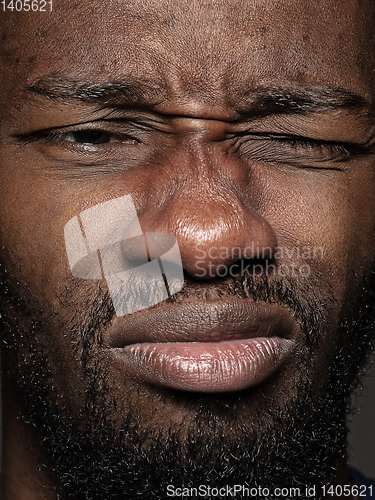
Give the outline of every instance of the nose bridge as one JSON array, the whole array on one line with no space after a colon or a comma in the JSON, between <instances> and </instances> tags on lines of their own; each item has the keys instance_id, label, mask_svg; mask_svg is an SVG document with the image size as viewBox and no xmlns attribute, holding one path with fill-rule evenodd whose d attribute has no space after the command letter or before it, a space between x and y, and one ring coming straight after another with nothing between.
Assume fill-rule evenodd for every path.
<instances>
[{"instance_id":1,"label":"nose bridge","mask_svg":"<svg viewBox=\"0 0 375 500\"><path fill-rule=\"evenodd\" d=\"M172 176L179 177L180 186L194 186L196 194L212 192L216 188L220 189L221 184L225 185L232 179L238 178L243 166L232 159L224 158L223 148L220 143L226 138L227 128L225 122L217 120L207 120L188 118L177 118L174 123L175 128L176 148L170 153L171 157L166 161L174 164L177 168Z\"/></svg>"},{"instance_id":2,"label":"nose bridge","mask_svg":"<svg viewBox=\"0 0 375 500\"><path fill-rule=\"evenodd\" d=\"M225 121L212 119L193 118L185 117L176 117L173 121L173 127L176 134L181 137L192 137L199 138L200 143L206 143L218 141L224 138L226 133L227 125Z\"/></svg>"}]
</instances>

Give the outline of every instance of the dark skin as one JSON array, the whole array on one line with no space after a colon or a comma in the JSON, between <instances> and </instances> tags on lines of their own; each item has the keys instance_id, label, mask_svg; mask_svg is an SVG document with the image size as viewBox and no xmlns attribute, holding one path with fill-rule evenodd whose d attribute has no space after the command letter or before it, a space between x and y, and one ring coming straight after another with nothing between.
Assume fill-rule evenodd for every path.
<instances>
[{"instance_id":1,"label":"dark skin","mask_svg":"<svg viewBox=\"0 0 375 500\"><path fill-rule=\"evenodd\" d=\"M356 291L374 264L375 197L374 122L371 112L374 101L373 70L375 66L373 30L374 7L368 2L358 7L354 2L321 1L315 6L305 2L195 2L141 1L136 6L99 3L55 1L53 13L1 13L1 72L0 227L7 271L31 291L30 306L38 309L57 334L52 338L39 332L48 353L58 395L69 415L79 413L85 389L80 361L70 356L71 346L68 332L72 311L62 309L60 296L69 272L61 229L67 221L87 207L130 193L134 199L143 231L164 231L176 234L185 271L196 284L196 294L208 300L218 300L216 285L198 280L196 247L249 247L254 240L263 248L323 248L322 256L308 261L315 276L325 276L322 297L332 292L335 299L321 346L316 353L318 367L313 374L318 393L324 385L330 353L337 341L337 322L350 290ZM38 484L49 485L48 473L37 471L44 453L36 447L38 435L17 420L17 390L5 376L2 499L44 499ZM192 415L171 401L166 405L158 404L158 390L129 375L128 387L146 397L133 400L132 392L117 384L113 392L121 402L139 404L140 418L167 428L184 424ZM69 90L108 84L121 82L133 86L129 96L113 90L105 99L73 99ZM265 394L291 393L297 367L291 358L277 378L263 388ZM274 94L305 96L305 113L275 104L263 107L269 88L278 89ZM96 129L104 132L99 144L85 145L75 131ZM253 137L268 148L267 159L246 149ZM345 463L340 463L336 483L349 484ZM262 397L256 393L245 413L256 407ZM236 259L218 258L213 263L228 266ZM46 140L46 130L62 134ZM20 318L21 328L28 328L28 318ZM128 127L129 120L143 126L137 129ZM105 363L105 346L97 356ZM291 264L284 255L277 264ZM208 270L212 263L208 257L204 264ZM120 377L113 367L112 380ZM139 83L146 81L146 88L139 90ZM336 88L333 95L326 90Z\"/></svg>"}]
</instances>

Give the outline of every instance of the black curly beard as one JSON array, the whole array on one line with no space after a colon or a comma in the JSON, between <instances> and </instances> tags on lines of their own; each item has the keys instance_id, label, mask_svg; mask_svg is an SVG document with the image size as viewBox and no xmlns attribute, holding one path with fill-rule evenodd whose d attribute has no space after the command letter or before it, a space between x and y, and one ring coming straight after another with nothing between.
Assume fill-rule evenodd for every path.
<instances>
[{"instance_id":1,"label":"black curly beard","mask_svg":"<svg viewBox=\"0 0 375 500\"><path fill-rule=\"evenodd\" d=\"M118 402L111 396L111 384L105 364L97 363L95 340L114 315L108 292L95 290L96 296L76 317L71 330L72 337L82 350L81 360L87 375L86 400L83 410L77 418L69 416L54 398L48 356L34 334L42 327L35 312L23 299L12 280L2 277L3 299L12 304L12 314L2 314L4 363L9 376L16 382L24 411L23 417L26 425L32 424L39 430L48 468L51 472L58 498L70 499L141 499L169 498L176 488L222 488L240 485L244 487L268 489L270 499L274 498L272 492L276 487L299 488L299 498L312 498L305 495L306 488L315 488L316 498L321 498L321 486L333 481L339 461L345 457L347 446L347 415L350 410L350 395L364 369L372 344L375 313L374 276L372 272L367 278L357 301L344 304L335 355L331 363L325 393L317 396L312 380L314 350L319 344L324 317L329 314L318 295L311 295L311 282L304 291L296 283L284 279L282 283L259 278L256 283L248 279L236 284L236 291L250 300L262 300L279 303L288 308L299 318L306 341L299 354L300 370L293 395L281 405L277 398L272 398L262 405L246 424L237 415L253 396L253 389L233 394L194 394L160 389L159 398L162 404L181 404L192 416L187 426L162 431L157 425L140 424L137 397L132 394L132 403L121 417L121 423L112 416ZM21 315L33 318L27 333L13 318Z\"/></svg>"}]
</instances>

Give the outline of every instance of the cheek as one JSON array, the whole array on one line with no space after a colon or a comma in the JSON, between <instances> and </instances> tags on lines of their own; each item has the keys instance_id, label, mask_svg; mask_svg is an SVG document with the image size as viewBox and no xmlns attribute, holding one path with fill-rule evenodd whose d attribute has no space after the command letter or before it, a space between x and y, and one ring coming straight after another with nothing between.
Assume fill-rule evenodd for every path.
<instances>
[{"instance_id":1,"label":"cheek","mask_svg":"<svg viewBox=\"0 0 375 500\"><path fill-rule=\"evenodd\" d=\"M15 276L20 283L30 284L30 289L43 301L52 296L51 292L56 288L56 282L59 276L65 276L67 272L63 231L66 217L65 213L68 202L68 193L65 186L48 178L48 173L41 174L40 166L34 158L26 157L11 148L5 149L0 158L1 169L0 176L0 195L2 202L0 206L1 244L3 249L6 253L5 260L8 272Z\"/></svg>"},{"instance_id":2,"label":"cheek","mask_svg":"<svg viewBox=\"0 0 375 500\"><path fill-rule=\"evenodd\" d=\"M97 179L94 175L87 179L67 174L68 166L59 173L57 168L53 169L47 160L37 153L28 151L24 152L18 147L4 147L0 152L0 223L0 260L5 263L7 271L19 281L26 284L42 304L58 308L56 292L62 285L65 278L71 274L65 243L64 228L68 221L89 207L130 192L135 193L138 185L143 183L139 175L127 177L123 179Z\"/></svg>"},{"instance_id":3,"label":"cheek","mask_svg":"<svg viewBox=\"0 0 375 500\"><path fill-rule=\"evenodd\" d=\"M291 256L291 260L301 257L301 263L306 259L320 278L332 285L336 299L342 298L351 280L351 286L358 285L373 266L375 251L375 199L373 195L375 187L375 174L371 165L362 165L355 173L336 171L317 171L297 169L290 170L266 169L256 179L263 196L260 211L273 228L278 240L278 246L290 250L281 254L283 260Z\"/></svg>"}]
</instances>

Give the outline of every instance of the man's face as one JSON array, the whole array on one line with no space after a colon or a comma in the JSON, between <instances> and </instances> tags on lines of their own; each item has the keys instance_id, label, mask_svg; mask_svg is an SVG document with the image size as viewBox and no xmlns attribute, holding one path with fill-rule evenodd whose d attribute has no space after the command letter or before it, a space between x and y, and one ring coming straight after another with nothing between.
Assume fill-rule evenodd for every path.
<instances>
[{"instance_id":1,"label":"man's face","mask_svg":"<svg viewBox=\"0 0 375 500\"><path fill-rule=\"evenodd\" d=\"M275 478L278 457L286 457L302 427L307 448L295 447L296 483L309 481L298 461L315 449L318 457L310 467L321 468L322 481L328 480L343 451L345 397L357 371L368 336L363 331L375 253L375 174L373 150L373 43L371 31L373 8L338 2L197 2L193 1L69 2L56 0L52 13L2 13L0 166L1 304L7 345L5 364L31 410L27 417L38 424L47 443L48 455L66 481L77 450L73 445L68 459L63 455L69 444L86 439L84 454L94 470L94 455L131 456L119 473L129 468L136 488L140 464L153 463L156 479L168 461L178 469L198 474L215 481L234 468L260 482L267 462L271 454L269 476ZM184 288L165 302L128 315L116 316L105 279L80 279L71 275L64 238L64 226L82 211L126 195L132 196L142 231L172 233L177 239L185 274ZM84 482L84 471L71 491ZM324 438L313 442L312 436L321 432ZM336 390L335 404L326 404ZM328 439L332 452L321 443Z\"/></svg>"}]
</instances>

